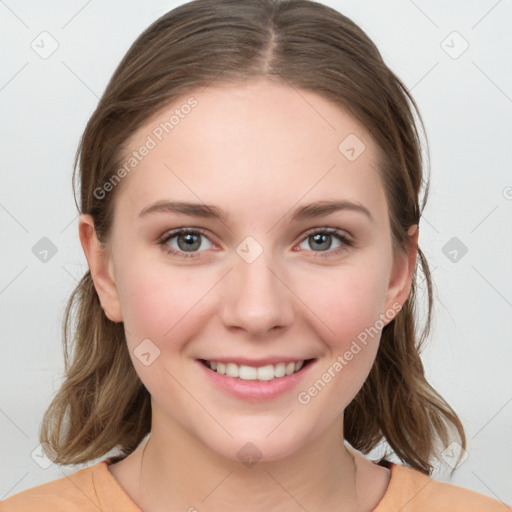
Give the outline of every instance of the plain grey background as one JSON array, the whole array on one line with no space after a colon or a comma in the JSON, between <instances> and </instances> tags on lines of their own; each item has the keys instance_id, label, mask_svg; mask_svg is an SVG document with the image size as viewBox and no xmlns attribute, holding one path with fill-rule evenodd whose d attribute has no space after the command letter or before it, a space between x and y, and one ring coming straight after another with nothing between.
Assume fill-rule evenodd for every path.
<instances>
[{"instance_id":1,"label":"plain grey background","mask_svg":"<svg viewBox=\"0 0 512 512\"><path fill-rule=\"evenodd\" d=\"M423 354L428 379L458 413L466 429L469 444L466 459L450 480L450 454L437 465L433 476L512 504L512 435L512 381L510 367L512 360L512 171L512 72L510 68L512 0L450 1L395 0L391 1L323 1L355 20L376 43L389 66L397 73L415 97L425 122L431 150L431 195L420 228L420 245L431 263L437 296L434 328ZM113 71L131 43L151 22L183 2L157 0L124 2L89 0L32 2L0 1L2 72L0 80L1 140L0 222L2 238L0 290L1 367L0 436L1 447L0 499L76 471L79 467L59 467L38 456L38 429L44 412L62 378L61 321L66 300L86 267L77 232L77 214L71 190L72 164L79 138Z\"/></svg>"}]
</instances>

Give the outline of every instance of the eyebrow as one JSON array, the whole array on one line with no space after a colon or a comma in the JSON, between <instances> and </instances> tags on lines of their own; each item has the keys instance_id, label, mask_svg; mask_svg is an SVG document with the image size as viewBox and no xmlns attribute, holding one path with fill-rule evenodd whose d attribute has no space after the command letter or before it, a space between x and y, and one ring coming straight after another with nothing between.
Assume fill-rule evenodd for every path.
<instances>
[{"instance_id":1,"label":"eyebrow","mask_svg":"<svg viewBox=\"0 0 512 512\"><path fill-rule=\"evenodd\" d=\"M197 217L218 219L225 223L229 221L230 216L228 212L216 206L199 203L162 200L154 203L146 207L139 213L139 217L143 217L149 214L157 212L164 212L182 214ZM374 221L369 209L359 203L346 200L339 200L335 201L319 201L302 206L298 208L293 212L291 221L295 221L325 216L335 212L345 210L358 212L363 214L369 218L369 220Z\"/></svg>"}]
</instances>

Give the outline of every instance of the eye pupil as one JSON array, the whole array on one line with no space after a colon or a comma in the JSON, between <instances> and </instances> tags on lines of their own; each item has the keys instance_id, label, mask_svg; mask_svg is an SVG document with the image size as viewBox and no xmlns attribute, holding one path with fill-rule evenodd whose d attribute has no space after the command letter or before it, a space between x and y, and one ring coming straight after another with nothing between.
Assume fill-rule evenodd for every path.
<instances>
[{"instance_id":1,"label":"eye pupil","mask_svg":"<svg viewBox=\"0 0 512 512\"><path fill-rule=\"evenodd\" d=\"M316 247L322 249L327 249L330 247L331 243L331 235L328 234L318 233L311 236L310 241L312 239L315 244L323 244L323 246L321 247Z\"/></svg>"},{"instance_id":2,"label":"eye pupil","mask_svg":"<svg viewBox=\"0 0 512 512\"><path fill-rule=\"evenodd\" d=\"M178 242L178 246L179 246L181 250L188 251L192 249L197 249L200 247L199 234L187 233L183 234L177 238ZM183 246L181 242L183 240L185 242Z\"/></svg>"}]
</instances>

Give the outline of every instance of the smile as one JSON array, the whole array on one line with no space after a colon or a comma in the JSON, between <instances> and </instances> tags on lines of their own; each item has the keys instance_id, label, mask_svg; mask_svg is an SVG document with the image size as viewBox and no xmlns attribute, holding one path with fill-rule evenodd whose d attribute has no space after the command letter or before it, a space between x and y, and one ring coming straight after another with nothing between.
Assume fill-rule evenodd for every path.
<instances>
[{"instance_id":1,"label":"smile","mask_svg":"<svg viewBox=\"0 0 512 512\"><path fill-rule=\"evenodd\" d=\"M244 380L261 381L269 381L280 378L285 377L297 372L306 364L312 360L303 360L292 362L282 362L275 364L269 364L264 366L256 367L239 364L232 362L225 363L216 361L202 360L202 363L215 372L219 374Z\"/></svg>"},{"instance_id":2,"label":"smile","mask_svg":"<svg viewBox=\"0 0 512 512\"><path fill-rule=\"evenodd\" d=\"M318 358L306 359L293 361L285 357L272 357L262 358L258 360L239 357L228 360L216 361L212 359L196 359L196 363L208 382L221 392L237 399L253 402L272 399L298 388L299 384L317 367Z\"/></svg>"}]
</instances>

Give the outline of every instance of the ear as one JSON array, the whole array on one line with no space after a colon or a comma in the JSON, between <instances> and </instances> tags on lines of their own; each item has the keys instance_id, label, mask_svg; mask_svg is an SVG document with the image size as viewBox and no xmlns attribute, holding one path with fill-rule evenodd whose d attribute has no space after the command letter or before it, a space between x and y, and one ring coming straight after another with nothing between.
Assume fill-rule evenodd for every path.
<instances>
[{"instance_id":1,"label":"ear","mask_svg":"<svg viewBox=\"0 0 512 512\"><path fill-rule=\"evenodd\" d=\"M409 227L408 234L409 239L405 251L399 253L395 256L386 299L386 308L396 309L397 302L402 307L409 295L415 268L418 246L419 229L417 223Z\"/></svg>"},{"instance_id":2,"label":"ear","mask_svg":"<svg viewBox=\"0 0 512 512\"><path fill-rule=\"evenodd\" d=\"M118 293L114 278L113 267L109 249L98 240L93 219L91 215L87 214L81 214L79 218L79 235L81 244L87 260L96 291L98 295L102 307L108 319L114 322L119 322L123 321Z\"/></svg>"}]
</instances>

